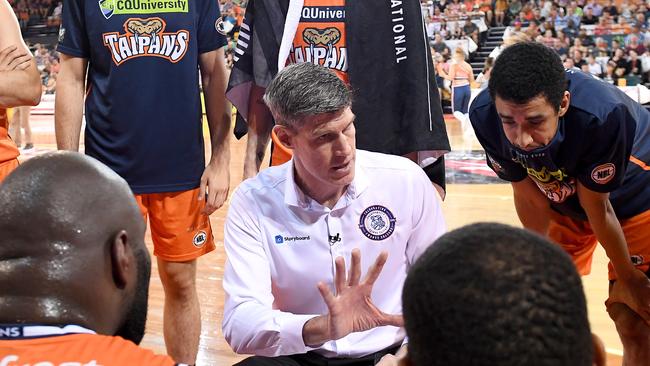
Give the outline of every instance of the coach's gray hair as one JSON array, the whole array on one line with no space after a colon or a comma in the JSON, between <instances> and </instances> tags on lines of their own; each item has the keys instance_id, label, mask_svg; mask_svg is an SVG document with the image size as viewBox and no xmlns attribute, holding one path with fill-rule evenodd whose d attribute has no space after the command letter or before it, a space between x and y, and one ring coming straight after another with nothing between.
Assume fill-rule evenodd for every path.
<instances>
[{"instance_id":1,"label":"coach's gray hair","mask_svg":"<svg viewBox=\"0 0 650 366\"><path fill-rule=\"evenodd\" d=\"M350 106L352 102L351 92L338 76L327 68L309 63L291 65L285 68L275 77L266 90L263 99L270 110L277 124L292 127L300 127L304 117L336 112Z\"/></svg>"}]
</instances>

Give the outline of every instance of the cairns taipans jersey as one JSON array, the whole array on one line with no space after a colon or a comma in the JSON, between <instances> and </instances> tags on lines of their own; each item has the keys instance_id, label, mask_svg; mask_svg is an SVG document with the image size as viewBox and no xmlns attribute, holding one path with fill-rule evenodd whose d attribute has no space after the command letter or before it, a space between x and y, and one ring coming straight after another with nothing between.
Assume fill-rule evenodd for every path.
<instances>
[{"instance_id":1,"label":"cairns taipans jersey","mask_svg":"<svg viewBox=\"0 0 650 366\"><path fill-rule=\"evenodd\" d=\"M501 120L487 89L480 93L470 107L470 118L478 139L486 151L488 164L500 178L509 181L520 181L529 176L549 199L553 209L562 214L580 220L587 220L586 215L579 203L577 195L577 181L595 192L611 192L610 200L618 218L627 219L650 209L650 113L638 103L634 101L616 87L601 81L579 71L568 70L566 74L570 95L570 106L566 114L560 119L556 134L548 145L531 151L523 151L510 144L504 133Z\"/></svg>"},{"instance_id":2,"label":"cairns taipans jersey","mask_svg":"<svg viewBox=\"0 0 650 366\"><path fill-rule=\"evenodd\" d=\"M150 350L138 347L133 343L122 338L96 334L92 331L78 326L70 325L61 327L32 325L12 325L0 324L0 365L39 365L62 366L116 366L131 365L154 366L174 366L173 360L167 356L156 355Z\"/></svg>"},{"instance_id":3,"label":"cairns taipans jersey","mask_svg":"<svg viewBox=\"0 0 650 366\"><path fill-rule=\"evenodd\" d=\"M224 36L217 32L217 24L220 14L215 0L103 0L99 1L67 0L64 4L58 51L71 56L89 59L85 113L86 119L85 142L86 153L100 160L126 179L135 193L155 193L187 190L197 188L204 168L204 154L198 66L200 54L218 49L226 44Z\"/></svg>"}]
</instances>

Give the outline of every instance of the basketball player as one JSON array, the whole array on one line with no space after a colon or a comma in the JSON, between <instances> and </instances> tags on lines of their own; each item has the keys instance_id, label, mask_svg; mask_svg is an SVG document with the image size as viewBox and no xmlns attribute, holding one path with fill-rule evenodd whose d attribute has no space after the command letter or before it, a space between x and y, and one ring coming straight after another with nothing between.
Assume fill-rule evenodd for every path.
<instances>
[{"instance_id":1,"label":"basketball player","mask_svg":"<svg viewBox=\"0 0 650 366\"><path fill-rule=\"evenodd\" d=\"M0 183L18 164L19 151L8 135L9 120L6 108L29 105L36 105L40 102L41 92L40 77L32 56L22 39L20 29L16 17L7 0L0 0Z\"/></svg>"},{"instance_id":2,"label":"basketball player","mask_svg":"<svg viewBox=\"0 0 650 366\"><path fill-rule=\"evenodd\" d=\"M615 87L577 71L565 71L559 58L553 50L537 43L519 43L506 48L495 63L487 90L480 93L470 107L470 118L477 136L487 155L488 164L501 178L511 182L514 193L515 208L524 227L548 236L563 247L573 259L581 276L590 273L593 251L599 241L610 259L609 277L612 282L607 309L617 328L625 350L624 365L647 365L650 355L650 282L648 275L650 262L650 113Z\"/></svg>"},{"instance_id":3,"label":"basketball player","mask_svg":"<svg viewBox=\"0 0 650 366\"><path fill-rule=\"evenodd\" d=\"M165 291L164 334L168 353L178 362L193 364L198 350L200 331L200 311L195 281L197 258L213 250L215 246L208 216L224 203L229 190L229 142L230 108L224 96L226 81L224 46L227 40L215 30L219 13L215 0L141 1L103 1L90 3L82 0L71 0L64 3L58 50L62 53L54 113L58 149L78 151L83 107L85 97L85 153L96 158L125 178L134 192L143 214L149 221L161 280ZM201 95L199 89L199 69L203 88L211 143L210 160L206 167L202 127ZM165 12L159 12L157 6L165 6Z\"/></svg>"},{"instance_id":4,"label":"basketball player","mask_svg":"<svg viewBox=\"0 0 650 366\"><path fill-rule=\"evenodd\" d=\"M126 182L115 173L96 160L77 153L50 153L32 158L10 174L0 187L0 259L3 274L0 279L0 365L98 365L111 366L134 365L174 365L170 357L154 355L151 351L137 347L144 334L150 269L150 258L144 242L145 225L140 217L140 211Z\"/></svg>"},{"instance_id":5,"label":"basketball player","mask_svg":"<svg viewBox=\"0 0 650 366\"><path fill-rule=\"evenodd\" d=\"M408 357L401 362L402 366L445 366L449 365L502 366L528 365L533 366L588 366L604 364L605 356L603 347L592 347L585 297L580 278L569 257L559 248L543 238L528 231L495 223L482 223L463 227L441 236L418 260L410 270L404 285L403 297L404 319L409 340Z\"/></svg>"}]
</instances>

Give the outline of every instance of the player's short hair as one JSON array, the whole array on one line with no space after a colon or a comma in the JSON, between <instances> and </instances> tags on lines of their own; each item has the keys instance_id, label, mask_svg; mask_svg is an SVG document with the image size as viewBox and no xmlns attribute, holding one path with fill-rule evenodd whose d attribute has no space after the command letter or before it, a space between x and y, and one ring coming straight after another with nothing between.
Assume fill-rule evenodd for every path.
<instances>
[{"instance_id":1,"label":"player's short hair","mask_svg":"<svg viewBox=\"0 0 650 366\"><path fill-rule=\"evenodd\" d=\"M339 77L330 70L324 67L309 63L302 63L288 66L278 73L266 90L263 99L269 108L277 124L286 126L299 127L304 117L336 112L340 111L352 104L351 92Z\"/></svg>"},{"instance_id":2,"label":"player's short hair","mask_svg":"<svg viewBox=\"0 0 650 366\"><path fill-rule=\"evenodd\" d=\"M489 92L493 100L497 96L506 101L523 104L538 96L543 96L554 108L559 109L564 93L567 88L567 82L563 65L557 53L545 45L533 42L524 42L514 44L504 49L496 60L489 82Z\"/></svg>"},{"instance_id":3,"label":"player's short hair","mask_svg":"<svg viewBox=\"0 0 650 366\"><path fill-rule=\"evenodd\" d=\"M474 365L525 366L592 366L593 346L581 280L569 256L558 247L540 236L531 232L495 223L481 223L464 227L443 235L421 256L411 269L405 282L403 294L403 312L409 343L409 357L414 365L423 366L451 365L460 366Z\"/></svg>"}]
</instances>

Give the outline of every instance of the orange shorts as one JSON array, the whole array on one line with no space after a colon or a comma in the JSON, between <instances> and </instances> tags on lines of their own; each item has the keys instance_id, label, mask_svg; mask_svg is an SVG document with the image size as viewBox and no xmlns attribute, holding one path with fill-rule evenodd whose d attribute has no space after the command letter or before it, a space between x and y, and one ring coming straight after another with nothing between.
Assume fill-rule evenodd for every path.
<instances>
[{"instance_id":1,"label":"orange shorts","mask_svg":"<svg viewBox=\"0 0 650 366\"><path fill-rule=\"evenodd\" d=\"M18 159L14 159L1 163L0 164L0 183L15 169L19 166L19 162Z\"/></svg>"},{"instance_id":2,"label":"orange shorts","mask_svg":"<svg viewBox=\"0 0 650 366\"><path fill-rule=\"evenodd\" d=\"M172 262L179 262L190 261L210 252L216 248L208 215L202 213L206 201L198 201L199 188L191 190L165 193L136 194L135 198L139 205L145 222L149 219L151 234L154 246L154 255L164 260Z\"/></svg>"},{"instance_id":3,"label":"orange shorts","mask_svg":"<svg viewBox=\"0 0 650 366\"><path fill-rule=\"evenodd\" d=\"M580 275L586 275L590 273L593 254L598 242L588 222L576 220L554 213L549 226L549 237L555 242L562 246L567 253L572 257ZM628 247L632 262L638 269L647 272L650 268L650 209L632 218L620 221ZM610 280L616 280L616 274L610 261L608 268Z\"/></svg>"}]
</instances>

